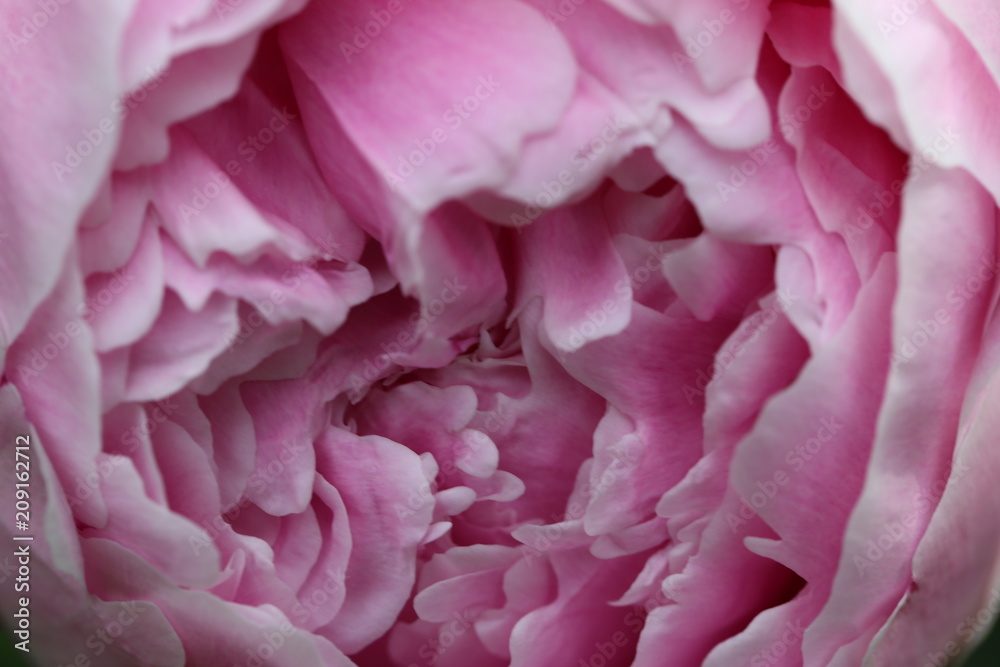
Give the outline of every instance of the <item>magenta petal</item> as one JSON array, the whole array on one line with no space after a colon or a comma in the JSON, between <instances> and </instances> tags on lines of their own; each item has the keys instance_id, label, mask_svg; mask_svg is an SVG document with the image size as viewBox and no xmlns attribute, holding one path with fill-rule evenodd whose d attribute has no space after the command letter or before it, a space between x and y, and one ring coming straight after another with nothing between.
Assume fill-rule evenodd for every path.
<instances>
[{"instance_id":1,"label":"magenta petal","mask_svg":"<svg viewBox=\"0 0 1000 667\"><path fill-rule=\"evenodd\" d=\"M564 41L548 27L542 15L516 0L504 0L494 5L475 5L450 0L430 6L414 5L392 17L392 30L383 30L377 39L377 49L357 48L354 27L363 25L380 6L367 2L338 6L315 3L281 29L283 51L316 85L374 171L394 185L397 192L416 210L426 212L448 198L502 183L506 175L505 162L513 158L527 136L552 128L568 102L574 83L575 64ZM419 149L434 153L414 167L408 156ZM471 111L453 109L467 97ZM510 48L521 49L521 58L508 58ZM524 100L531 100L531 113L525 113ZM401 97L409 100L405 108L396 103ZM434 148L420 149L421 140Z\"/></svg>"}]
</instances>

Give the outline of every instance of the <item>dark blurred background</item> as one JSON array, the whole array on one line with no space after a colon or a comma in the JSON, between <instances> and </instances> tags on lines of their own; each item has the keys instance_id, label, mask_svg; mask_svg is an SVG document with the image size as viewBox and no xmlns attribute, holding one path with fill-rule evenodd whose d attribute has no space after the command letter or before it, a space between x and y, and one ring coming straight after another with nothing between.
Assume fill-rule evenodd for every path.
<instances>
[{"instance_id":1,"label":"dark blurred background","mask_svg":"<svg viewBox=\"0 0 1000 667\"><path fill-rule=\"evenodd\" d=\"M954 663L948 667L1000 667L1000 631L994 626L992 633L964 664ZM13 648L12 637L4 627L2 647L0 645L0 667L57 667L53 665L43 665L27 660L24 653ZM101 667L100 662L91 660L92 667ZM919 665L899 666L902 667L923 667L923 663ZM672 665L665 665L662 667L683 667ZM562 667L554 665L552 667Z\"/></svg>"},{"instance_id":2,"label":"dark blurred background","mask_svg":"<svg viewBox=\"0 0 1000 667\"><path fill-rule=\"evenodd\" d=\"M966 663L966 667L997 667L1000 663L1000 630L995 625L992 632Z\"/></svg>"}]
</instances>

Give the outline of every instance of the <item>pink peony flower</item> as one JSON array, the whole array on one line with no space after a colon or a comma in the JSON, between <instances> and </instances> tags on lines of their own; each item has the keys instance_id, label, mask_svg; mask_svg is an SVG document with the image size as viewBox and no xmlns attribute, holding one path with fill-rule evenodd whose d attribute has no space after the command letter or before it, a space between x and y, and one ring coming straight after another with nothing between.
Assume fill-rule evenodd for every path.
<instances>
[{"instance_id":1,"label":"pink peony flower","mask_svg":"<svg viewBox=\"0 0 1000 667\"><path fill-rule=\"evenodd\" d=\"M0 608L13 645L40 665L178 667L346 666L693 667L941 665L978 645L1000 607L997 428L1000 415L997 204L1000 199L998 10L982 1L460 0L229 0L141 1L10 0L3 6L0 69L0 441Z\"/></svg>"}]
</instances>

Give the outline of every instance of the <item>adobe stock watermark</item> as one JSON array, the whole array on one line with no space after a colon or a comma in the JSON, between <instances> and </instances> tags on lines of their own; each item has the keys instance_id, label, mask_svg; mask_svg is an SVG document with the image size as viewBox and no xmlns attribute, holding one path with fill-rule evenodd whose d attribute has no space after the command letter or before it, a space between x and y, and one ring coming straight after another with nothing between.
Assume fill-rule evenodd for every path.
<instances>
[{"instance_id":1,"label":"adobe stock watermark","mask_svg":"<svg viewBox=\"0 0 1000 667\"><path fill-rule=\"evenodd\" d=\"M521 213L511 214L510 221L514 227L520 229L537 219L556 202L556 198L575 183L580 174L588 170L594 161L616 143L627 128L628 120L619 115L605 121L599 132L584 144L580 145L570 157L569 162L576 168L575 172L569 169L561 169L551 181L546 180L541 183L541 188L530 200Z\"/></svg>"},{"instance_id":2,"label":"adobe stock watermark","mask_svg":"<svg viewBox=\"0 0 1000 667\"><path fill-rule=\"evenodd\" d=\"M671 602L663 591L662 586L655 586L655 592L640 603L634 604L622 619L622 624L630 629L632 637L622 630L615 631L606 641L598 641L593 644L595 651L587 658L581 658L575 667L605 667L617 663L612 662L619 652L637 637L644 627L645 622L651 612L655 609Z\"/></svg>"},{"instance_id":3,"label":"adobe stock watermark","mask_svg":"<svg viewBox=\"0 0 1000 667\"><path fill-rule=\"evenodd\" d=\"M450 279L446 279L438 297L431 300L419 311L411 314L408 321L409 325L398 332L394 341L379 343L383 353L378 355L374 361L370 358L365 358L362 373L352 372L350 378L351 390L357 393L365 390L367 386L379 378L382 372L391 365L396 357L404 355L406 346L417 341L422 334L446 311L449 306L457 301L468 287L458 275Z\"/></svg>"},{"instance_id":4,"label":"adobe stock watermark","mask_svg":"<svg viewBox=\"0 0 1000 667\"><path fill-rule=\"evenodd\" d=\"M546 9L544 14L550 25L554 27L558 27L558 25L567 21L575 14L579 7L586 3L589 0L563 0L553 9Z\"/></svg>"},{"instance_id":5,"label":"adobe stock watermark","mask_svg":"<svg viewBox=\"0 0 1000 667\"><path fill-rule=\"evenodd\" d=\"M995 588L988 602L974 615L969 615L956 626L953 635L962 638L959 642L953 640L948 642L940 652L927 652L928 661L924 663L922 667L946 667L952 663L951 659L961 654L965 647L971 645L975 638L991 626L1000 610L1000 588Z\"/></svg>"},{"instance_id":6,"label":"adobe stock watermark","mask_svg":"<svg viewBox=\"0 0 1000 667\"><path fill-rule=\"evenodd\" d=\"M339 45L340 50L346 62L350 63L352 59L372 44L393 21L395 17L402 13L406 6L403 0L390 0L383 8L370 10L369 14L373 18L361 26L355 26L353 33L353 40L349 43L342 40Z\"/></svg>"},{"instance_id":7,"label":"adobe stock watermark","mask_svg":"<svg viewBox=\"0 0 1000 667\"><path fill-rule=\"evenodd\" d=\"M57 667L90 667L95 664L100 664L91 661L91 657L97 658L103 655L114 642L124 633L126 628L134 623L146 607L138 607L138 601L128 601L120 603L124 608L115 619L104 623L103 627L87 637L84 644L90 651L78 653L72 661Z\"/></svg>"},{"instance_id":8,"label":"adobe stock watermark","mask_svg":"<svg viewBox=\"0 0 1000 667\"><path fill-rule=\"evenodd\" d=\"M731 530L734 534L773 500L790 481L791 475L779 466L770 477L756 483L758 490L751 494L749 500L743 497L740 498L739 516L731 512L727 513L726 520ZM820 453L827 443L831 442L844 425L833 416L820 419L820 425L813 436L789 449L783 459L792 469L792 474L799 472Z\"/></svg>"},{"instance_id":9,"label":"adobe stock watermark","mask_svg":"<svg viewBox=\"0 0 1000 667\"><path fill-rule=\"evenodd\" d=\"M781 148L775 139L772 137L761 144L745 151L749 158L738 164L730 164L730 176L726 181L716 180L716 188L721 200L725 202L759 172L759 168L763 166L769 161L771 156Z\"/></svg>"},{"instance_id":10,"label":"adobe stock watermark","mask_svg":"<svg viewBox=\"0 0 1000 667\"><path fill-rule=\"evenodd\" d=\"M770 646L751 657L751 667L766 667L778 663L790 649L801 642L805 629L799 620L786 622L782 636ZM594 646L595 650L588 659L579 659L576 667L608 667L621 649L628 645L630 639L624 631L617 631L606 642L595 642ZM634 635L639 635L649 614L655 609L671 602L663 591L662 586L656 586L654 594L649 597L641 604L635 604L622 620Z\"/></svg>"},{"instance_id":11,"label":"adobe stock watermark","mask_svg":"<svg viewBox=\"0 0 1000 667\"><path fill-rule=\"evenodd\" d=\"M780 638L775 640L770 646L756 653L751 659L751 667L768 667L779 663L789 651L801 642L805 629L799 619L795 621L786 621L783 632Z\"/></svg>"},{"instance_id":12,"label":"adobe stock watermark","mask_svg":"<svg viewBox=\"0 0 1000 667\"><path fill-rule=\"evenodd\" d=\"M140 445L142 436L151 437L157 430L159 426L167 421L179 408L179 404L171 402L171 396L152 403L152 409L148 410L148 404L140 423L121 435L120 441L122 445L128 445L128 452L134 452Z\"/></svg>"},{"instance_id":13,"label":"adobe stock watermark","mask_svg":"<svg viewBox=\"0 0 1000 667\"><path fill-rule=\"evenodd\" d=\"M606 323L610 315L617 313L620 307L631 298L632 290L648 282L653 276L662 275L662 263L669 250L670 242L661 242L654 245L647 255L645 262L636 267L627 277L618 280L613 287L616 297L607 299L597 307L588 310L582 323L570 327L569 350L560 350L563 355L577 351L596 337L600 327Z\"/></svg>"},{"instance_id":14,"label":"adobe stock watermark","mask_svg":"<svg viewBox=\"0 0 1000 667\"><path fill-rule=\"evenodd\" d=\"M447 124L447 128L435 127L427 136L413 141L414 148L407 153L397 155L398 162L395 170L385 172L384 176L390 188L394 191L410 177L434 155L438 146L445 143L458 130L503 84L495 80L493 74L478 77L478 84L472 93L443 113L442 120Z\"/></svg>"},{"instance_id":15,"label":"adobe stock watermark","mask_svg":"<svg viewBox=\"0 0 1000 667\"><path fill-rule=\"evenodd\" d=\"M541 526L541 530L535 533L531 542L523 542L519 549L522 559L526 562L530 562L556 546L567 529L566 522L582 519L591 499L609 488L613 483L638 465L642 458L638 447L623 449L615 447L608 450L613 460L602 472L595 485L589 480L584 483L580 491L579 497L572 500L564 515L552 514L550 518L551 523Z\"/></svg>"},{"instance_id":16,"label":"adobe stock watermark","mask_svg":"<svg viewBox=\"0 0 1000 667\"><path fill-rule=\"evenodd\" d=\"M314 587L305 597L296 597L296 602L292 607L291 612L298 626L303 626L315 612L325 607L331 601L331 596L345 589L343 583L346 577L346 570L342 569L327 568L324 573L326 575L321 585Z\"/></svg>"},{"instance_id":17,"label":"adobe stock watermark","mask_svg":"<svg viewBox=\"0 0 1000 667\"><path fill-rule=\"evenodd\" d=\"M949 307L937 309L932 318L917 321L916 325L912 326L909 334L901 336L899 346L894 348L891 359L892 367L896 368L913 360L917 353L934 339L939 331L951 321L953 316L964 308L966 304L974 300L1000 271L1000 263L981 255L976 272L965 280L955 284L945 297Z\"/></svg>"},{"instance_id":18,"label":"adobe stock watermark","mask_svg":"<svg viewBox=\"0 0 1000 667\"><path fill-rule=\"evenodd\" d=\"M272 108L272 112L267 124L245 138L236 148L236 153L243 158L243 163L234 157L228 160L224 170L216 170L211 173L207 182L192 189L192 198L186 203L179 203L178 210L184 223L199 215L232 184L231 178L240 174L245 164L250 164L276 139L277 135L287 129L298 116L283 107L280 111L276 108Z\"/></svg>"},{"instance_id":19,"label":"adobe stock watermark","mask_svg":"<svg viewBox=\"0 0 1000 667\"><path fill-rule=\"evenodd\" d=\"M854 223L848 223L843 231L847 244L856 244L858 239L864 236L874 225L876 220L881 219L892 207L900 197L907 183L915 183L927 169L938 162L943 154L949 150L960 136L949 126L938 130L937 134L930 144L918 154L910 157L904 168L906 175L905 179L895 179L887 189L882 189L865 205L859 205L856 210L857 215Z\"/></svg>"},{"instance_id":20,"label":"adobe stock watermark","mask_svg":"<svg viewBox=\"0 0 1000 667\"><path fill-rule=\"evenodd\" d=\"M860 578L864 578L866 571L877 563L915 528L920 516L924 516L936 506L943 496L947 487L958 483L969 470L967 466L955 463L946 480L939 480L929 487L915 492L911 505L912 509L890 521L884 523L878 536L865 542L867 547L863 555L856 554L851 558Z\"/></svg>"},{"instance_id":21,"label":"adobe stock watermark","mask_svg":"<svg viewBox=\"0 0 1000 667\"><path fill-rule=\"evenodd\" d=\"M81 131L83 138L73 146L67 144L64 162L53 161L51 164L53 171L59 182L63 181L64 177L74 171L123 123L132 111L145 101L150 91L155 89L170 72L166 69L156 70L150 66L146 70L147 76L140 85L112 103L110 109L113 115L102 118L95 127Z\"/></svg>"},{"instance_id":22,"label":"adobe stock watermark","mask_svg":"<svg viewBox=\"0 0 1000 667\"><path fill-rule=\"evenodd\" d=\"M307 451L307 445L300 442L287 440L282 443L282 450L264 467L255 469L248 475L246 487L253 490L257 493L261 493L283 473L289 465L299 458L303 452ZM202 522L199 527L205 532L205 536L193 535L188 538L189 545L195 555L199 555L202 550L210 547L214 539L223 532L230 528L230 524L236 521L244 509L250 505L251 501L244 492L239 499L211 519Z\"/></svg>"},{"instance_id":23,"label":"adobe stock watermark","mask_svg":"<svg viewBox=\"0 0 1000 667\"><path fill-rule=\"evenodd\" d=\"M68 4L74 0L39 0L36 4L39 10L32 13L30 17L26 16L21 18L20 30L16 32L9 30L7 36L13 52L17 53L41 32L60 11L62 7Z\"/></svg>"},{"instance_id":24,"label":"adobe stock watermark","mask_svg":"<svg viewBox=\"0 0 1000 667\"><path fill-rule=\"evenodd\" d=\"M238 7L243 6L246 0L217 0L214 7L217 18L221 19L236 11Z\"/></svg>"},{"instance_id":25,"label":"adobe stock watermark","mask_svg":"<svg viewBox=\"0 0 1000 667\"><path fill-rule=\"evenodd\" d=\"M263 298L249 301L254 307L247 315L238 317L236 330L230 332L227 336L227 353L233 353L238 345L247 340L256 332L285 300L301 286L304 281L303 276L308 273L320 262L334 257L333 251L341 246L329 232L324 241L313 246L313 256L307 261L294 263L291 267L285 270L280 277L280 285L274 288Z\"/></svg>"},{"instance_id":26,"label":"adobe stock watermark","mask_svg":"<svg viewBox=\"0 0 1000 667\"><path fill-rule=\"evenodd\" d=\"M29 383L46 371L50 364L62 354L72 340L79 336L114 299L117 294L121 294L136 277L125 268L113 272L107 286L88 297L77 308L78 317L68 321L61 327L47 334L48 342L43 342L40 346L32 347L29 362L18 364L17 371L20 379L25 383Z\"/></svg>"},{"instance_id":27,"label":"adobe stock watermark","mask_svg":"<svg viewBox=\"0 0 1000 667\"><path fill-rule=\"evenodd\" d=\"M748 337L745 341L731 340L716 353L710 370L711 376L706 369L699 369L695 385L683 384L682 391L689 405L693 405L697 397L703 397L708 384L714 379L721 377L736 360L743 355L750 346L777 321L780 313L784 313L798 297L787 290L779 289L776 293L776 298L765 308L755 313L742 322L738 330L742 335Z\"/></svg>"},{"instance_id":28,"label":"adobe stock watermark","mask_svg":"<svg viewBox=\"0 0 1000 667\"><path fill-rule=\"evenodd\" d=\"M97 464L96 469L84 476L78 475L74 480L76 484L72 495L67 494L67 501L70 507L74 509L88 499L99 490L104 481L108 480L114 473L140 446L140 435L151 436L180 406L171 402L171 396L151 404L155 406L150 411L145 410L141 422L122 434L120 438L121 445L128 446L124 453L116 453Z\"/></svg>"},{"instance_id":29,"label":"adobe stock watermark","mask_svg":"<svg viewBox=\"0 0 1000 667\"><path fill-rule=\"evenodd\" d=\"M456 455L455 460L448 460L441 463L435 480L422 483L418 488L411 490L404 503L397 502L393 503L393 511L398 519L402 521L429 505L436 503L435 495L446 477L453 475L461 469L456 461L464 457L473 455L489 443L495 447L490 436L498 432L511 421L512 417L507 411L503 404L499 404L495 409L488 412L482 427L468 431L461 440L461 451Z\"/></svg>"},{"instance_id":30,"label":"adobe stock watermark","mask_svg":"<svg viewBox=\"0 0 1000 667\"><path fill-rule=\"evenodd\" d=\"M899 31L910 19L914 15L926 4L927 0L904 0L901 2L894 3L890 6L892 10L889 16L888 20L882 18L877 21L878 28L884 39L888 40L891 35Z\"/></svg>"},{"instance_id":31,"label":"adobe stock watermark","mask_svg":"<svg viewBox=\"0 0 1000 667\"><path fill-rule=\"evenodd\" d=\"M451 648L459 638L472 629L475 621L480 615L466 608L460 613L456 611L452 612L453 620L446 623L442 623L437 638L428 639L418 648L418 656L425 661L421 664L411 662L408 667L422 667L422 665L434 665L447 650Z\"/></svg>"},{"instance_id":32,"label":"adobe stock watermark","mask_svg":"<svg viewBox=\"0 0 1000 667\"><path fill-rule=\"evenodd\" d=\"M717 16L702 21L702 30L684 40L684 54L674 50L672 58L679 71L683 71L685 67L693 65L695 60L701 57L715 42L737 18L737 14L732 9L723 9ZM744 11L750 6L750 0L731 0L740 12Z\"/></svg>"},{"instance_id":33,"label":"adobe stock watermark","mask_svg":"<svg viewBox=\"0 0 1000 667\"><path fill-rule=\"evenodd\" d=\"M277 630L262 632L260 636L264 640L256 646L252 646L246 650L247 658L242 664L232 663L232 667L264 667L271 664L271 660L274 656L284 645L287 640L296 634L298 630L287 620L282 620L278 625Z\"/></svg>"},{"instance_id":34,"label":"adobe stock watermark","mask_svg":"<svg viewBox=\"0 0 1000 667\"><path fill-rule=\"evenodd\" d=\"M605 641L594 642L594 652L586 659L581 657L578 661L579 667L606 667L617 655L619 651L627 646L632 640L623 630L617 630Z\"/></svg>"},{"instance_id":35,"label":"adobe stock watermark","mask_svg":"<svg viewBox=\"0 0 1000 667\"><path fill-rule=\"evenodd\" d=\"M777 121L779 130L786 141L791 140L795 133L811 120L813 113L821 109L833 96L835 91L828 89L827 84L823 83L818 86L811 85L805 101L793 110L782 113Z\"/></svg>"},{"instance_id":36,"label":"adobe stock watermark","mask_svg":"<svg viewBox=\"0 0 1000 667\"><path fill-rule=\"evenodd\" d=\"M721 200L725 202L749 181L755 177L761 168L767 164L772 156L780 150L780 146L773 135L764 142L745 151L748 158L737 164L731 164L729 179L716 181L716 188ZM776 128L787 141L812 118L813 114L820 109L834 96L834 92L824 83L818 86L814 85L810 86L810 93L804 102L793 110L782 114L777 121Z\"/></svg>"}]
</instances>

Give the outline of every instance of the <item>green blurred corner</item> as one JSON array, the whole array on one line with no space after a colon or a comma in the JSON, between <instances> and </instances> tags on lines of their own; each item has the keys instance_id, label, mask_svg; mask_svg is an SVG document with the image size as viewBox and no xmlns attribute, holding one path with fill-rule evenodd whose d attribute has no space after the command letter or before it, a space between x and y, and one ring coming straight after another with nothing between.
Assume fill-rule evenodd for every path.
<instances>
[{"instance_id":1,"label":"green blurred corner","mask_svg":"<svg viewBox=\"0 0 1000 667\"><path fill-rule=\"evenodd\" d=\"M994 625L991 632L979 647L974 651L966 662L960 667L996 667L1000 666L1000 627Z\"/></svg>"},{"instance_id":2,"label":"green blurred corner","mask_svg":"<svg viewBox=\"0 0 1000 667\"><path fill-rule=\"evenodd\" d=\"M31 659L29 654L15 648L14 645L17 640L7 626L3 626L0 641L0 664L4 667L38 667L35 662Z\"/></svg>"}]
</instances>

